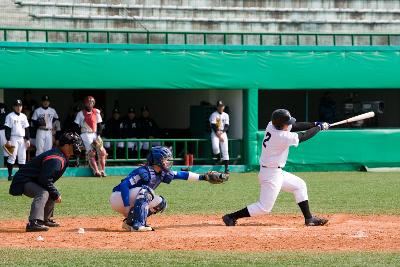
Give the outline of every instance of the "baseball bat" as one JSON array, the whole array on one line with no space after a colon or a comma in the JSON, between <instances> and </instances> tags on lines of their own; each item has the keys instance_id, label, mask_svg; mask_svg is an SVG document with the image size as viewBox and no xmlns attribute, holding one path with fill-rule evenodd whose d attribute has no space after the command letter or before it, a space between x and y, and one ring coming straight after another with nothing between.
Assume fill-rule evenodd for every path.
<instances>
[{"instance_id":1,"label":"baseball bat","mask_svg":"<svg viewBox=\"0 0 400 267\"><path fill-rule=\"evenodd\" d=\"M372 110L371 112L369 112L352 117L348 119L337 122L330 125L331 127L334 126L340 125L348 123L357 121L366 119L371 118L375 116L375 114Z\"/></svg>"}]
</instances>

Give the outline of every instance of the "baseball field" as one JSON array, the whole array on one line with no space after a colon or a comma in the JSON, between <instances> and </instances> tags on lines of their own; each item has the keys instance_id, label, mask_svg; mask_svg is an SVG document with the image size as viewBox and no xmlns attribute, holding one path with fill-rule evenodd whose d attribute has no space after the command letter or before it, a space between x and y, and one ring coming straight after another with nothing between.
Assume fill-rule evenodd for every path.
<instances>
[{"instance_id":1,"label":"baseball field","mask_svg":"<svg viewBox=\"0 0 400 267\"><path fill-rule=\"evenodd\" d=\"M152 232L124 232L121 228L122 218L110 209L108 200L111 190L122 177L109 177L104 179L64 177L56 184L62 193L63 203L56 205L55 217L63 226L39 233L25 233L25 225L31 201L26 197L13 197L8 195L9 181L0 181L0 264L8 266L15 265L33 266L40 265L57 266L74 265L106 266L119 265L149 266L186 265L217 266L221 265L300 266L400 266L400 173L325 172L296 173L307 182L312 212L330 219L329 225L322 227L305 227L301 214L291 194L281 192L272 214L254 218L242 219L237 227L225 227L220 219L223 214L243 207L257 200L259 187L256 173L232 174L229 183L215 186L205 182L198 183L175 181L169 185L162 184L156 191L168 200L168 210L164 213L150 217L150 223L156 230ZM78 228L83 228L85 233L78 233ZM39 234L43 240L38 240Z\"/></svg>"}]
</instances>

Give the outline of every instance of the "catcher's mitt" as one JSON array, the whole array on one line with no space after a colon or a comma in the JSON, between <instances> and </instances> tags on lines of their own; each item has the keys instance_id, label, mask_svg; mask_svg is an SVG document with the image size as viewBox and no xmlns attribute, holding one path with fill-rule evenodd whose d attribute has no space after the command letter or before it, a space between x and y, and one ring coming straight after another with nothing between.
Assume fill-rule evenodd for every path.
<instances>
[{"instance_id":1,"label":"catcher's mitt","mask_svg":"<svg viewBox=\"0 0 400 267\"><path fill-rule=\"evenodd\" d=\"M3 145L3 148L8 155L11 156L13 154L15 147L15 146L6 143L6 144Z\"/></svg>"},{"instance_id":2,"label":"catcher's mitt","mask_svg":"<svg viewBox=\"0 0 400 267\"><path fill-rule=\"evenodd\" d=\"M205 180L213 184L218 184L226 182L229 178L229 174L216 172L217 171L210 171L204 174Z\"/></svg>"},{"instance_id":3,"label":"catcher's mitt","mask_svg":"<svg viewBox=\"0 0 400 267\"><path fill-rule=\"evenodd\" d=\"M92 146L93 148L97 150L102 148L103 146L103 141L99 135L96 139L96 140L93 141Z\"/></svg>"},{"instance_id":4,"label":"catcher's mitt","mask_svg":"<svg viewBox=\"0 0 400 267\"><path fill-rule=\"evenodd\" d=\"M38 121L38 125L41 127L45 127L46 126L46 122L44 117L39 117L37 123Z\"/></svg>"}]
</instances>

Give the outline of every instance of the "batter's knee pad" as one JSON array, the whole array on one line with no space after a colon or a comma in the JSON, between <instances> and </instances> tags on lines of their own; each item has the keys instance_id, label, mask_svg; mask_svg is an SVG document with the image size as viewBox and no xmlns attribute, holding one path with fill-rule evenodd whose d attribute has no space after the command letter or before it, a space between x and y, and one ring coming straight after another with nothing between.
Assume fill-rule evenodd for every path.
<instances>
[{"instance_id":1,"label":"batter's knee pad","mask_svg":"<svg viewBox=\"0 0 400 267\"><path fill-rule=\"evenodd\" d=\"M142 187L139 192L135 201L134 207L130 209L127 219L127 224L133 226L139 227L142 226L146 226L148 214L149 212L149 204L154 198L154 191L150 188L147 186L142 186Z\"/></svg>"},{"instance_id":2,"label":"batter's knee pad","mask_svg":"<svg viewBox=\"0 0 400 267\"><path fill-rule=\"evenodd\" d=\"M150 216L154 214L161 213L167 208L167 204L166 199L162 196L160 196L161 200L161 202L157 205L154 207L152 207L149 211L148 216Z\"/></svg>"}]
</instances>

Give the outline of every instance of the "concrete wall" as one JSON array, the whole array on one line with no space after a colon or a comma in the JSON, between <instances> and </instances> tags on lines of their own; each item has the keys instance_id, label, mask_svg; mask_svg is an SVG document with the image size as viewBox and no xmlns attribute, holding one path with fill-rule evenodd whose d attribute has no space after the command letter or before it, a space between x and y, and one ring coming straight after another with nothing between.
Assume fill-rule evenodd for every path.
<instances>
[{"instance_id":1,"label":"concrete wall","mask_svg":"<svg viewBox=\"0 0 400 267\"><path fill-rule=\"evenodd\" d=\"M283 1L273 0L266 1L256 0L207 0L203 1L193 0L95 0L88 1L64 0L20 0L15 2L8 0L0 0L0 26L60 28L132 29L142 30L197 31L292 32L383 32L397 32L400 25L400 2L391 0L308 0L287 0Z\"/></svg>"}]
</instances>

